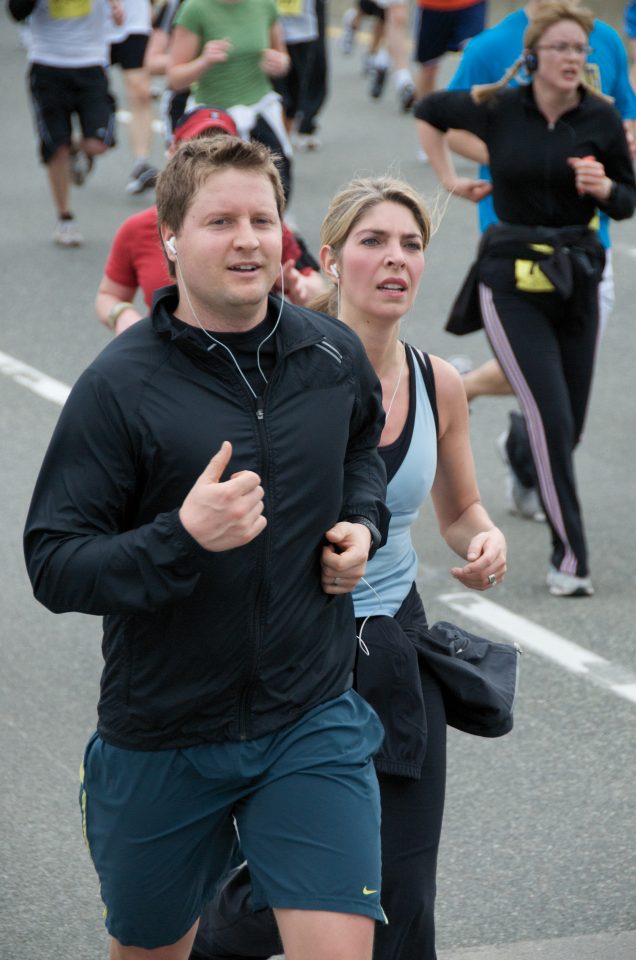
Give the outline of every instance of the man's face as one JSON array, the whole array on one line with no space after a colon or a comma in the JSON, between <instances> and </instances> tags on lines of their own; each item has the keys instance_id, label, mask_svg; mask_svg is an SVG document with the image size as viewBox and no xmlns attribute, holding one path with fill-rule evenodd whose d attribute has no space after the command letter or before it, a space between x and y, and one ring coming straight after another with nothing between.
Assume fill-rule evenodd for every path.
<instances>
[{"instance_id":1,"label":"man's face","mask_svg":"<svg viewBox=\"0 0 636 960\"><path fill-rule=\"evenodd\" d=\"M204 182L194 197L185 217L181 232L175 239L177 254L177 279L180 290L179 317L192 323L197 322L188 309L188 296L196 316L203 325L219 332L247 330L255 325L265 317L267 295L280 270L282 246L282 228L277 209L273 185L265 174L228 168L213 172Z\"/></svg>"}]
</instances>

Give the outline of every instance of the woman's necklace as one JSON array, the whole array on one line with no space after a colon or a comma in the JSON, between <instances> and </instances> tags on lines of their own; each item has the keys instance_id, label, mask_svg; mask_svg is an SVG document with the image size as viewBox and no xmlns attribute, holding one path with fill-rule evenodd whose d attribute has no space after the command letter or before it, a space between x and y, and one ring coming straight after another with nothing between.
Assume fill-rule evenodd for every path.
<instances>
[{"instance_id":1,"label":"woman's necklace","mask_svg":"<svg viewBox=\"0 0 636 960\"><path fill-rule=\"evenodd\" d=\"M385 414L385 425L388 420L393 404L396 398L401 381L406 359L406 349L404 346L404 353L398 376L396 384L389 404Z\"/></svg>"}]
</instances>

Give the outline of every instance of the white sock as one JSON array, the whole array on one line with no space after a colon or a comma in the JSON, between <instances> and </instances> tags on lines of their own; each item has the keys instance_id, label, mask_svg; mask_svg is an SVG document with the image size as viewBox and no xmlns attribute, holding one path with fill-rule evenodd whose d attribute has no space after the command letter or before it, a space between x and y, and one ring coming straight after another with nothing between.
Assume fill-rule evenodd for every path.
<instances>
[{"instance_id":1,"label":"white sock","mask_svg":"<svg viewBox=\"0 0 636 960\"><path fill-rule=\"evenodd\" d=\"M373 66L377 69L388 69L390 66L390 58L387 49L383 47L376 52L373 58Z\"/></svg>"},{"instance_id":2,"label":"white sock","mask_svg":"<svg viewBox=\"0 0 636 960\"><path fill-rule=\"evenodd\" d=\"M398 92L402 90L406 85L413 86L413 81L410 73L407 68L403 68L395 72L394 79L395 85Z\"/></svg>"}]
</instances>

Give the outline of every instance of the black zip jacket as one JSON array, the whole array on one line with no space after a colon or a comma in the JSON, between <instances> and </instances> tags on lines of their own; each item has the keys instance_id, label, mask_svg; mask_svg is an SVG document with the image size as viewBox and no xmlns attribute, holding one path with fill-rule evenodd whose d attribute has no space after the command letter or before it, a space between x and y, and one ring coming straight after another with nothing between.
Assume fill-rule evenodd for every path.
<instances>
[{"instance_id":1,"label":"black zip jacket","mask_svg":"<svg viewBox=\"0 0 636 960\"><path fill-rule=\"evenodd\" d=\"M113 341L79 378L61 414L38 479L25 530L25 555L36 598L54 612L74 611L104 615L103 668L97 730L106 741L122 747L151 750L262 736L292 722L312 706L337 696L350 686L355 652L355 629L350 596L330 597L321 590L319 560L325 532L337 521L354 515L368 518L386 537L385 470L376 449L383 423L380 386L357 336L339 321L286 304L276 335L276 363L262 397L255 403L225 351L210 351L204 333L175 319L176 288L160 290L150 316ZM187 532L178 518L178 507L224 439L232 441L233 455L225 477L245 468L260 474L265 493L266 529L248 545L219 553L206 552ZM269 309L278 312L279 300L270 297Z\"/></svg>"},{"instance_id":2,"label":"black zip jacket","mask_svg":"<svg viewBox=\"0 0 636 960\"><path fill-rule=\"evenodd\" d=\"M577 106L562 115L554 125L550 124L536 106L531 83L527 86L506 89L484 104L476 104L468 91L441 91L424 98L415 105L415 117L443 131L453 128L466 130L475 134L487 144L493 183L493 204L499 219L507 223L558 227L589 224L598 207L615 220L631 217L636 205L636 187L633 168L620 115L610 103L581 88L581 101ZM602 203L587 195L579 195L576 190L574 172L567 162L568 157L593 156L604 164L606 175L615 183L609 198Z\"/></svg>"}]
</instances>

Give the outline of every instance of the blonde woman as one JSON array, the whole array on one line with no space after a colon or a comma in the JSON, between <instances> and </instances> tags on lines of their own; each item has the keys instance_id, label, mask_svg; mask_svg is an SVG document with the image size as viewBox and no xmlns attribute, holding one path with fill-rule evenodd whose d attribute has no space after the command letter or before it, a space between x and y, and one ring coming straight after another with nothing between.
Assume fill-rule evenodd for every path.
<instances>
[{"instance_id":1,"label":"blonde woman","mask_svg":"<svg viewBox=\"0 0 636 960\"><path fill-rule=\"evenodd\" d=\"M632 215L636 201L634 173L620 115L606 98L586 88L583 78L594 14L568 2L544 3L526 31L524 53L497 84L435 94L419 102L415 110L421 141L442 184L450 191L475 202L492 190L494 207L500 223L489 228L481 241L478 274L481 317L493 350L513 388L525 416L543 505L553 537L546 583L552 596L585 597L593 593L585 536L574 471L573 452L581 436L590 393L598 329L598 288L605 256L594 225L598 209L618 220ZM493 183L456 176L444 133L450 128L471 131L487 143ZM506 90L509 78L524 69L531 75L529 85Z\"/></svg>"}]
</instances>

